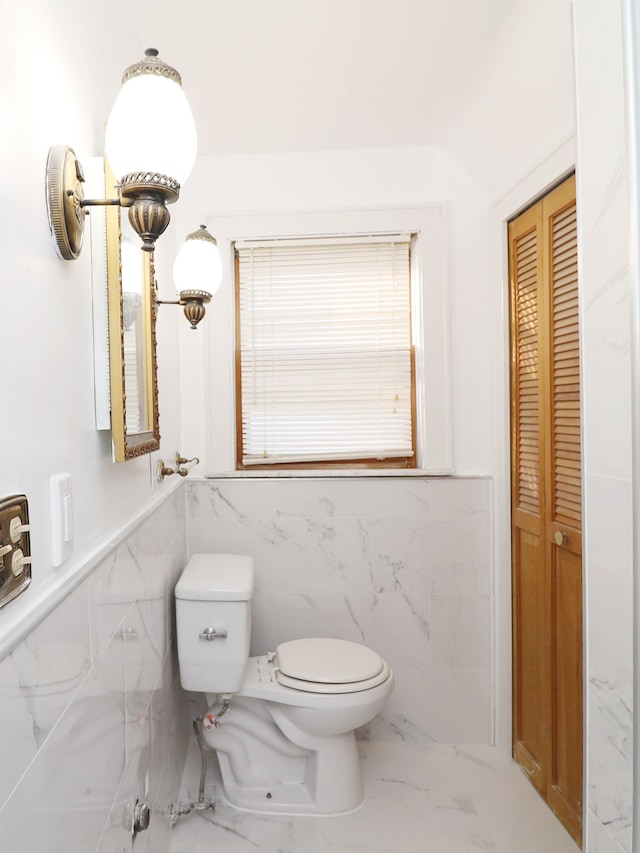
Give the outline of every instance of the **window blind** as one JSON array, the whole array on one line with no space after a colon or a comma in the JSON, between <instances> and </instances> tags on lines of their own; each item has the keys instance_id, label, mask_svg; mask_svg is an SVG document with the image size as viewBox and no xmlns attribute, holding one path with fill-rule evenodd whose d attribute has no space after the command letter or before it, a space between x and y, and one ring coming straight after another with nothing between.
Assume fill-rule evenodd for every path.
<instances>
[{"instance_id":1,"label":"window blind","mask_svg":"<svg viewBox=\"0 0 640 853\"><path fill-rule=\"evenodd\" d=\"M388 459L413 456L413 407L410 299L410 234L378 237L275 241L245 241L237 243L239 374L240 393L239 460L242 466L282 463Z\"/></svg>"}]
</instances>

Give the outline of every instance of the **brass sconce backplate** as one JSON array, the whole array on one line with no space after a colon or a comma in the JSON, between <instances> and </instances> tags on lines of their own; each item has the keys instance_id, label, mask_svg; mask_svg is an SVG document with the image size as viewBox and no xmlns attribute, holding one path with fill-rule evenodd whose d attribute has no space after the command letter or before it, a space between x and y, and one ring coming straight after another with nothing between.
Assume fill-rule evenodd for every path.
<instances>
[{"instance_id":1,"label":"brass sconce backplate","mask_svg":"<svg viewBox=\"0 0 640 853\"><path fill-rule=\"evenodd\" d=\"M81 166L72 148L67 145L54 145L49 152L46 173L46 195L50 226L57 253L62 259L69 260L77 259L81 251L84 231L85 211L82 206L84 177Z\"/></svg>"}]
</instances>

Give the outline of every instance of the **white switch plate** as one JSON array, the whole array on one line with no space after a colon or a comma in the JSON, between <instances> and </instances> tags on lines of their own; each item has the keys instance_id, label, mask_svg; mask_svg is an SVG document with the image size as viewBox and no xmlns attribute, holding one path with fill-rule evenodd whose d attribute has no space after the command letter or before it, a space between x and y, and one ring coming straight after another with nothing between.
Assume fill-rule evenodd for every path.
<instances>
[{"instance_id":1,"label":"white switch plate","mask_svg":"<svg viewBox=\"0 0 640 853\"><path fill-rule=\"evenodd\" d=\"M73 548L73 515L71 477L67 472L51 476L50 481L51 515L52 545L52 561L54 566L59 566L71 555Z\"/></svg>"}]
</instances>

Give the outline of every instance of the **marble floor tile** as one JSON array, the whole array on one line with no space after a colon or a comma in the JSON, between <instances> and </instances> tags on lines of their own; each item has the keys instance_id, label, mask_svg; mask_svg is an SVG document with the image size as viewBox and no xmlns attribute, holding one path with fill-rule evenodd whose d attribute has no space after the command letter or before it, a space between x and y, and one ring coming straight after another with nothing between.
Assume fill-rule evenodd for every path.
<instances>
[{"instance_id":1,"label":"marble floor tile","mask_svg":"<svg viewBox=\"0 0 640 853\"><path fill-rule=\"evenodd\" d=\"M578 848L511 760L484 744L459 746L439 744L415 745L393 742L365 742L360 744L366 792L365 804L354 813L337 817L316 818L250 814L229 807L218 793L215 810L183 816L173 829L170 853L242 853L259 849L263 853L470 853L541 853L577 853ZM185 776L187 795L193 787L191 775L199 776L199 763L189 760Z\"/></svg>"}]
</instances>

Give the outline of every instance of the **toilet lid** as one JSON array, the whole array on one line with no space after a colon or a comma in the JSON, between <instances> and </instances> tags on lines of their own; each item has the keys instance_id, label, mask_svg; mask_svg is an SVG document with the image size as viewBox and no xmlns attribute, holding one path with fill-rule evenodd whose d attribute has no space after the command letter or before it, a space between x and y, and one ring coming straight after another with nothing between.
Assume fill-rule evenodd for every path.
<instances>
[{"instance_id":1,"label":"toilet lid","mask_svg":"<svg viewBox=\"0 0 640 853\"><path fill-rule=\"evenodd\" d=\"M309 638L282 643L276 649L277 671L277 681L287 686L311 692L339 693L363 690L375 686L385 680L389 673L388 667L378 654L365 646L348 641L326 638Z\"/></svg>"},{"instance_id":2,"label":"toilet lid","mask_svg":"<svg viewBox=\"0 0 640 853\"><path fill-rule=\"evenodd\" d=\"M285 675L281 671L276 671L276 679L279 684L292 689L318 694L343 694L361 692L371 689L386 681L390 676L390 670L387 664L383 660L383 667L380 673L374 677L364 680L353 682L332 683L311 681L293 678Z\"/></svg>"}]
</instances>

